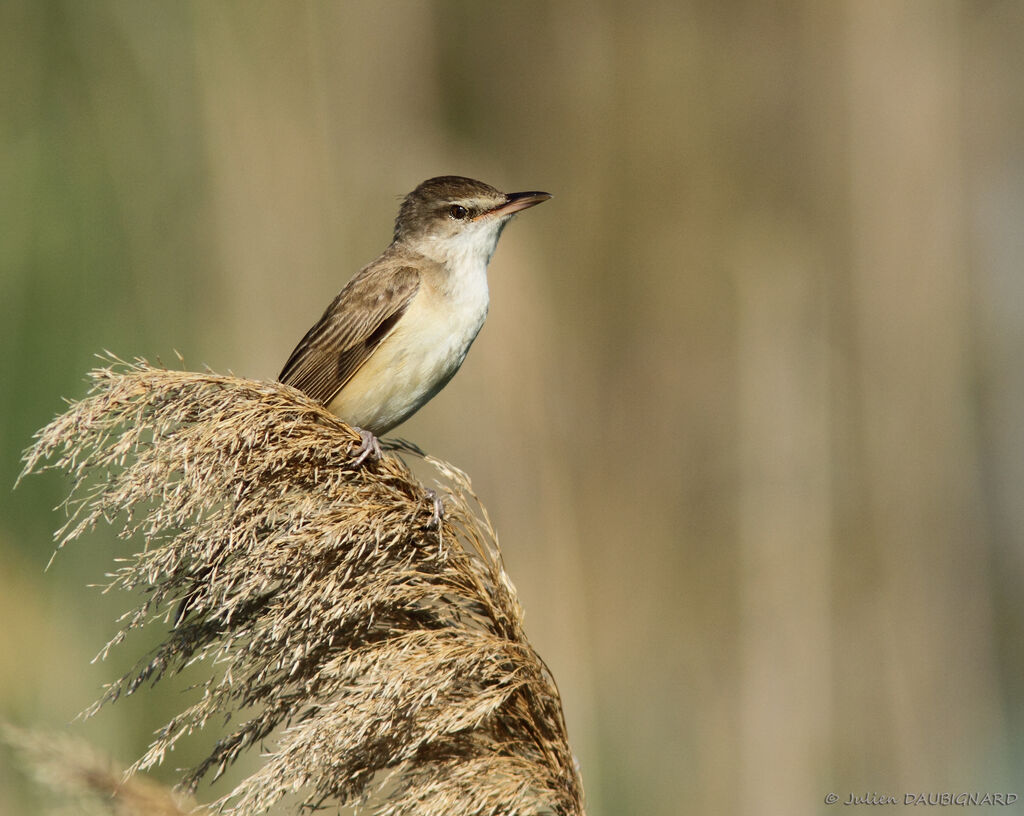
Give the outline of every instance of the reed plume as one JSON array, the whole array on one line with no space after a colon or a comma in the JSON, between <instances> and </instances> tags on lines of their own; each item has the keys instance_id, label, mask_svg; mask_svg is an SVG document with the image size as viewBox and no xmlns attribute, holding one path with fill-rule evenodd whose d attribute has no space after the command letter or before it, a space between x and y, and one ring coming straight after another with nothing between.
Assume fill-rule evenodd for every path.
<instances>
[{"instance_id":1,"label":"reed plume","mask_svg":"<svg viewBox=\"0 0 1024 816\"><path fill-rule=\"evenodd\" d=\"M301 392L277 383L167 369L109 358L90 374L91 392L39 432L25 456L24 474L54 467L73 476L67 523L57 532L58 550L104 520L143 546L110 576L108 588L141 593L143 600L120 620L121 628L100 654L104 656L133 630L153 622L170 627L166 640L111 685L87 713L199 660L211 667L198 698L163 727L130 773L157 765L178 740L230 714L233 723L202 762L185 773L180 786L190 795L205 776L217 777L246 750L270 745L263 765L211 808L230 814L260 814L288 796L301 806L369 804L379 814L583 814L582 787L569 746L556 683L524 635L522 609L502 563L496 536L464 473L405 445L403 455L423 456L443 481L444 515L437 524L432 496L395 452L356 468L350 463L359 435Z\"/></svg>"}]
</instances>

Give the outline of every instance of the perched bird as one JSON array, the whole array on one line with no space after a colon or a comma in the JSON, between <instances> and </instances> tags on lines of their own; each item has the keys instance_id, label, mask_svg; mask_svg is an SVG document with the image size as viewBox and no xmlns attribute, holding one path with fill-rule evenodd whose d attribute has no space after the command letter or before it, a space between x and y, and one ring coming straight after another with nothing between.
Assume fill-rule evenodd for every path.
<instances>
[{"instance_id":1,"label":"perched bird","mask_svg":"<svg viewBox=\"0 0 1024 816\"><path fill-rule=\"evenodd\" d=\"M320 402L359 432L362 442L355 456L355 464L382 453L376 437L401 423L437 394L457 371L484 322L489 302L486 269L504 227L515 213L551 198L546 192L503 193L484 183L456 175L428 179L404 198L396 220L393 240L383 254L351 279L293 351L278 378ZM180 602L174 617L175 628L186 618L197 594L193 592ZM428 491L435 505L431 525L439 525L443 508L434 491ZM206 581L205 573L196 579L196 584Z\"/></svg>"},{"instance_id":2,"label":"perched bird","mask_svg":"<svg viewBox=\"0 0 1024 816\"><path fill-rule=\"evenodd\" d=\"M515 213L551 198L547 192L504 193L484 183L457 175L427 179L403 199L395 224L393 240L383 254L353 277L294 349L278 379L308 394L357 430L362 439L355 462L362 463L368 455L381 456L377 437L404 421L440 391L459 368L485 320L489 302L486 269L504 227Z\"/></svg>"}]
</instances>

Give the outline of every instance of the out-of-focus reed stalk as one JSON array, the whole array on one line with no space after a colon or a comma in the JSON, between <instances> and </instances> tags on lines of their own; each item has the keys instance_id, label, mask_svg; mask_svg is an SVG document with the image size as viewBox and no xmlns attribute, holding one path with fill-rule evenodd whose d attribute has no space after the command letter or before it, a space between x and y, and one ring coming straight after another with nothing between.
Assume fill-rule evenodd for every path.
<instances>
[{"instance_id":1,"label":"out-of-focus reed stalk","mask_svg":"<svg viewBox=\"0 0 1024 816\"><path fill-rule=\"evenodd\" d=\"M426 456L444 482L445 511L440 526L432 523L433 499L394 452L359 468L350 464L355 432L291 387L228 376L177 371L110 358L91 374L91 392L39 432L26 456L24 474L55 467L73 476L68 522L57 534L59 548L105 520L144 546L110 576L109 587L142 594L143 601L124 617L102 656L147 622L171 626L163 642L114 683L87 713L199 660L211 667L200 697L164 726L130 772L151 768L181 738L229 715L235 724L181 783L190 794L208 773L215 778L247 749L272 745L263 765L212 807L233 814L260 814L289 795L302 805L370 803L378 814L583 814L582 787L569 746L556 683L524 635L522 610L502 563L496 537L464 473Z\"/></svg>"},{"instance_id":2,"label":"out-of-focus reed stalk","mask_svg":"<svg viewBox=\"0 0 1024 816\"><path fill-rule=\"evenodd\" d=\"M123 770L83 740L63 734L48 734L6 726L2 733L4 741L11 745L38 780L73 803L77 813L96 813L109 812L119 816L208 816L209 810L195 804L191 797L175 793L139 775L126 778Z\"/></svg>"}]
</instances>

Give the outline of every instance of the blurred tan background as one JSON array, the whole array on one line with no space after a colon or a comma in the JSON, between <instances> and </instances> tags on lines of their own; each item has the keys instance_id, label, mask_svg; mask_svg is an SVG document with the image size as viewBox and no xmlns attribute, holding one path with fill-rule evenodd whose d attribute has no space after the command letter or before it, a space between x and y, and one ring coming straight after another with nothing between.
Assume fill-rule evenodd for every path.
<instances>
[{"instance_id":1,"label":"blurred tan background","mask_svg":"<svg viewBox=\"0 0 1024 816\"><path fill-rule=\"evenodd\" d=\"M492 314L454 383L397 433L469 471L498 528L534 643L559 680L592 814L810 814L835 812L825 794L1024 791L1024 275L1024 5L1012 2L450 2L302 3L7 0L0 6L0 620L0 717L82 735L128 763L181 701L172 687L143 692L85 725L67 725L148 643L131 642L106 665L89 665L130 601L89 590L130 547L104 530L45 569L65 483L54 474L9 491L32 433L84 389L83 376L102 349L242 374L269 379L342 283L387 244L399 198L427 176L457 172L505 189L548 189L556 197L507 229L491 268ZM48 800L16 771L0 750L0 813L41 813ZM171 757L159 778L172 781L189 754Z\"/></svg>"}]
</instances>

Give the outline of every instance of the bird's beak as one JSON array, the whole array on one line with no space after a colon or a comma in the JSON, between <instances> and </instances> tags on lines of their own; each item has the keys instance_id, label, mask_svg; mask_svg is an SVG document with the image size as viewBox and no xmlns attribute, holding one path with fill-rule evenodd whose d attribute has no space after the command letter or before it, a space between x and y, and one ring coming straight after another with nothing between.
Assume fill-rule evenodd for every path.
<instances>
[{"instance_id":1,"label":"bird's beak","mask_svg":"<svg viewBox=\"0 0 1024 816\"><path fill-rule=\"evenodd\" d=\"M482 214L478 217L494 216L505 217L548 200L553 196L547 192L532 191L530 192L520 192L507 194L505 203Z\"/></svg>"}]
</instances>

